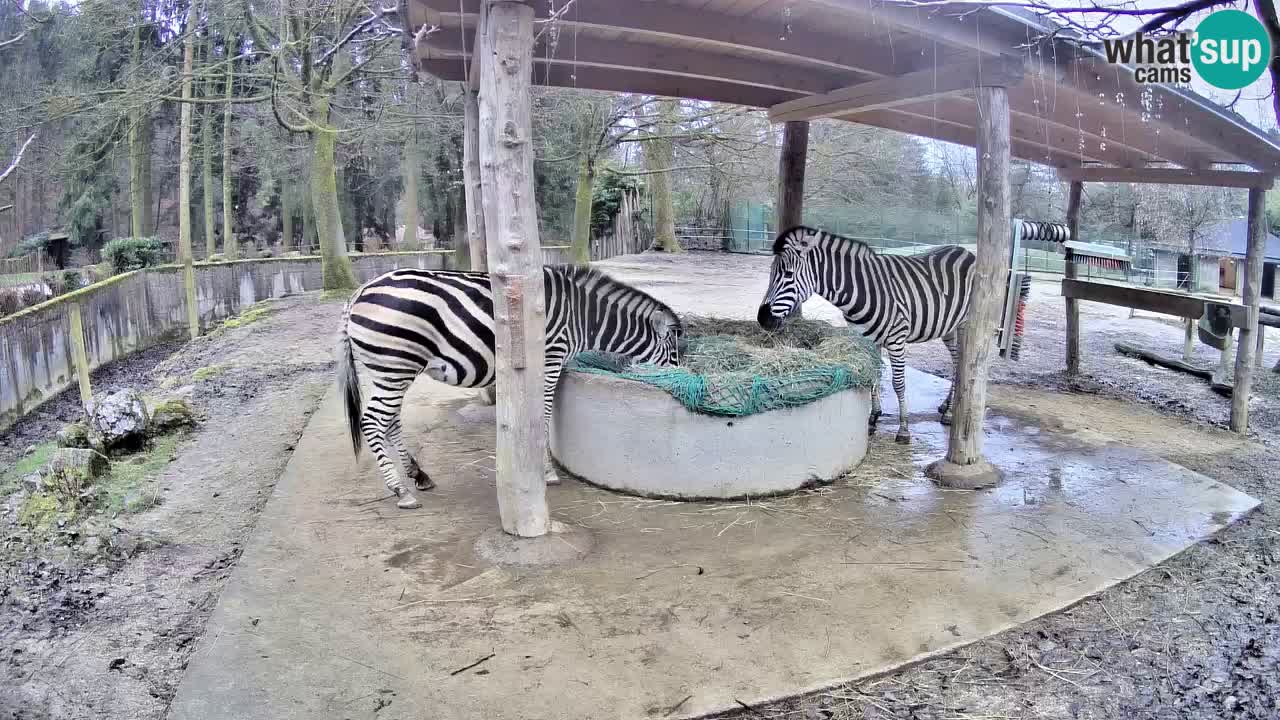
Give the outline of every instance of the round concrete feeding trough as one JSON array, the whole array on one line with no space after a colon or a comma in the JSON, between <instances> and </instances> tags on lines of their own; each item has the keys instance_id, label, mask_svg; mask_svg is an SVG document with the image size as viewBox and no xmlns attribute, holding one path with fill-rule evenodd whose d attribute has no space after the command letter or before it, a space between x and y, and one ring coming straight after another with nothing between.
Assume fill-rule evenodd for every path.
<instances>
[{"instance_id":1,"label":"round concrete feeding trough","mask_svg":"<svg viewBox=\"0 0 1280 720\"><path fill-rule=\"evenodd\" d=\"M848 376L840 375L841 385L828 385L826 394L806 402L749 414L729 415L695 411L661 385L635 379L633 375L594 371L570 365L563 374L555 397L551 442L552 455L565 470L589 483L617 491L651 497L683 499L727 499L785 493L837 479L859 465L867 451L870 392L869 382L850 387ZM874 378L879 375L876 353Z\"/></svg>"}]
</instances>

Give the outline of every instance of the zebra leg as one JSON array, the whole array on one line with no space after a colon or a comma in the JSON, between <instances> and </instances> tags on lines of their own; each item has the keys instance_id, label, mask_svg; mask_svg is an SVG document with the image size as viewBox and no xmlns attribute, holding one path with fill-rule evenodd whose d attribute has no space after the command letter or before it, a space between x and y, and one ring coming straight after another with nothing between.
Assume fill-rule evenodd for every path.
<instances>
[{"instance_id":1,"label":"zebra leg","mask_svg":"<svg viewBox=\"0 0 1280 720\"><path fill-rule=\"evenodd\" d=\"M388 427L387 436L397 453L401 464L409 479L413 480L417 490L424 491L433 489L435 485L434 481L423 471L414 458L407 450L403 442L400 417L398 413L393 419Z\"/></svg>"},{"instance_id":2,"label":"zebra leg","mask_svg":"<svg viewBox=\"0 0 1280 720\"><path fill-rule=\"evenodd\" d=\"M366 442L375 457L386 486L398 497L397 506L403 509L411 509L421 507L420 501L402 484L400 474L404 468L388 454L386 444L389 439L389 431L392 425L399 426L399 416L404 395L413 378L400 379L380 379L374 381L374 391L361 417L360 426Z\"/></svg>"},{"instance_id":3,"label":"zebra leg","mask_svg":"<svg viewBox=\"0 0 1280 720\"><path fill-rule=\"evenodd\" d=\"M547 438L546 450L544 457L544 480L547 485L559 485L561 480L551 455L550 444L551 440L550 435L554 394L557 386L562 367L562 360L558 362L548 362L544 369L544 426L546 430ZM548 348L549 354L555 353L553 348Z\"/></svg>"},{"instance_id":4,"label":"zebra leg","mask_svg":"<svg viewBox=\"0 0 1280 720\"><path fill-rule=\"evenodd\" d=\"M958 366L958 334L954 331L941 339L948 350L952 361L952 380L945 399L938 409L941 424L948 425L952 422L952 406Z\"/></svg>"},{"instance_id":5,"label":"zebra leg","mask_svg":"<svg viewBox=\"0 0 1280 720\"><path fill-rule=\"evenodd\" d=\"M869 421L869 434L874 434L876 430L879 419L882 413L881 402L881 378L877 377L872 389L871 400L872 404Z\"/></svg>"},{"instance_id":6,"label":"zebra leg","mask_svg":"<svg viewBox=\"0 0 1280 720\"><path fill-rule=\"evenodd\" d=\"M906 399L905 374L905 344L896 344L887 348L891 366L893 387L899 403L899 429L895 439L898 444L909 444L911 440L908 418L908 409Z\"/></svg>"}]
</instances>

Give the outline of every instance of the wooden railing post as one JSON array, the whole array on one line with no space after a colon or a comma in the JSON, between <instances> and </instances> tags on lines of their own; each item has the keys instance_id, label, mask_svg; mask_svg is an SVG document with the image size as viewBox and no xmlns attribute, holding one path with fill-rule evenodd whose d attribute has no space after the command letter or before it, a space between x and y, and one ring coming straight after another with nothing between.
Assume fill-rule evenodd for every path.
<instances>
[{"instance_id":1,"label":"wooden railing post","mask_svg":"<svg viewBox=\"0 0 1280 720\"><path fill-rule=\"evenodd\" d=\"M982 451L989 364L995 328L999 318L1003 293L1011 218L1009 175L1011 143L1009 102L1006 87L978 86L976 95L978 119L976 149L978 176L977 256L967 317L960 329L959 354L954 381L954 407L947 456L929 466L926 471L929 477L946 487L973 489L997 484L1001 478L999 471L984 459Z\"/></svg>"},{"instance_id":2,"label":"wooden railing post","mask_svg":"<svg viewBox=\"0 0 1280 720\"><path fill-rule=\"evenodd\" d=\"M497 408L496 479L499 510L504 531L524 538L545 535L550 529L544 475L547 441L543 418L545 308L543 267L534 197L534 177L530 97L534 13L532 5L514 0L482 0L487 10L477 54L481 57L478 136L490 276L494 303L497 376Z\"/></svg>"},{"instance_id":3,"label":"wooden railing post","mask_svg":"<svg viewBox=\"0 0 1280 720\"><path fill-rule=\"evenodd\" d=\"M69 336L73 363L78 380L79 390L82 406L87 409L92 400L92 394L81 306L79 302L70 302L69 307Z\"/></svg>"},{"instance_id":4,"label":"wooden railing post","mask_svg":"<svg viewBox=\"0 0 1280 720\"><path fill-rule=\"evenodd\" d=\"M1238 349L1236 354L1230 426L1233 431L1243 434L1248 432L1248 404L1254 368L1254 354L1257 350L1256 334L1262 332L1259 322L1261 291L1265 247L1267 238L1267 226L1265 216L1265 190L1255 188L1248 191L1248 233L1243 301L1247 308L1245 325L1239 329Z\"/></svg>"},{"instance_id":5,"label":"wooden railing post","mask_svg":"<svg viewBox=\"0 0 1280 720\"><path fill-rule=\"evenodd\" d=\"M1080 318L1078 301L1073 298L1066 298L1066 369L1068 374L1078 374L1080 367ZM1083 182L1073 181L1070 185L1066 221L1072 240L1078 240L1079 218L1081 207ZM1065 252L1064 277L1068 279L1076 279L1076 269L1070 249Z\"/></svg>"}]
</instances>

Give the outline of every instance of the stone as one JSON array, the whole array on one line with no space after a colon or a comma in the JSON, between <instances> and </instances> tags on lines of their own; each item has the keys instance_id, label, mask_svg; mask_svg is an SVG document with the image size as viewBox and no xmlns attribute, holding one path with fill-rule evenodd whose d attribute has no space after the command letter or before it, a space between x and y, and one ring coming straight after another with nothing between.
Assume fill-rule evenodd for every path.
<instances>
[{"instance_id":1,"label":"stone","mask_svg":"<svg viewBox=\"0 0 1280 720\"><path fill-rule=\"evenodd\" d=\"M71 499L78 499L81 494L93 486L95 482L107 472L109 465L107 458L94 450L77 448L60 448L55 450L49 461L41 471L43 486Z\"/></svg>"},{"instance_id":2,"label":"stone","mask_svg":"<svg viewBox=\"0 0 1280 720\"><path fill-rule=\"evenodd\" d=\"M91 442L95 448L105 452L121 448L138 448L144 441L149 420L146 406L141 395L134 389L123 389L93 400L88 407Z\"/></svg>"},{"instance_id":3,"label":"stone","mask_svg":"<svg viewBox=\"0 0 1280 720\"><path fill-rule=\"evenodd\" d=\"M152 409L147 431L149 435L155 436L164 434L180 428L187 428L195 425L195 414L189 403L183 399L171 398L160 403Z\"/></svg>"},{"instance_id":4,"label":"stone","mask_svg":"<svg viewBox=\"0 0 1280 720\"><path fill-rule=\"evenodd\" d=\"M90 448L90 435L88 425L84 422L79 421L68 424L58 431L56 437L56 441L59 446L69 448Z\"/></svg>"}]
</instances>

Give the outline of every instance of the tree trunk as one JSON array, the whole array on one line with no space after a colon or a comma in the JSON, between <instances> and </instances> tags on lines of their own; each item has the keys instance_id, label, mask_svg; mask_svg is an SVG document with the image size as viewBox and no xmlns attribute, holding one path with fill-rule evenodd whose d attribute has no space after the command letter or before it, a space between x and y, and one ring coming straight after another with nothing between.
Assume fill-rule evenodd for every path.
<instances>
[{"instance_id":1,"label":"tree trunk","mask_svg":"<svg viewBox=\"0 0 1280 720\"><path fill-rule=\"evenodd\" d=\"M471 270L481 272L488 269L481 175L478 144L479 140L478 95L474 90L469 87L465 90L464 104L464 159L463 166L465 199L467 222L467 241L469 252Z\"/></svg>"},{"instance_id":2,"label":"tree trunk","mask_svg":"<svg viewBox=\"0 0 1280 720\"><path fill-rule=\"evenodd\" d=\"M228 56L226 71L224 96L225 100L223 120L222 198L223 210L223 251L227 260L237 260L239 251L238 243L234 230L234 219L235 215L232 192L232 108L231 101L233 94L233 66Z\"/></svg>"},{"instance_id":3,"label":"tree trunk","mask_svg":"<svg viewBox=\"0 0 1280 720\"><path fill-rule=\"evenodd\" d=\"M1243 295L1242 299L1247 308L1246 325L1239 330L1239 348L1236 354L1230 426L1233 431L1244 434L1248 431L1248 403L1252 385L1257 334L1266 331L1259 323L1262 279L1268 233L1265 212L1266 190L1250 189L1248 196L1248 234Z\"/></svg>"},{"instance_id":4,"label":"tree trunk","mask_svg":"<svg viewBox=\"0 0 1280 720\"><path fill-rule=\"evenodd\" d=\"M684 251L675 233L670 172L673 162L674 145L670 135L674 132L679 106L678 100L665 99L658 101L659 126L658 132L662 137L644 143L650 190L652 194L654 209L655 248L664 252L679 253Z\"/></svg>"},{"instance_id":5,"label":"tree trunk","mask_svg":"<svg viewBox=\"0 0 1280 720\"><path fill-rule=\"evenodd\" d=\"M574 221L571 240L571 255L573 263L580 265L590 264L591 224L595 170L594 159L584 151L579 166L574 215Z\"/></svg>"},{"instance_id":6,"label":"tree trunk","mask_svg":"<svg viewBox=\"0 0 1280 720\"><path fill-rule=\"evenodd\" d=\"M202 173L203 179L203 204L205 243L205 260L216 254L216 216L214 195L212 148L214 136L213 127L215 120L214 106L210 105L203 114L203 134L202 139L203 161ZM205 95L211 96L212 92Z\"/></svg>"},{"instance_id":7,"label":"tree trunk","mask_svg":"<svg viewBox=\"0 0 1280 720\"><path fill-rule=\"evenodd\" d=\"M988 486L999 481L999 471L986 462L982 454L984 421L989 365L994 329L998 320L1003 293L1010 226L1010 116L1007 90L1002 87L980 86L976 94L978 120L976 149L978 176L977 260L972 281L972 295L966 319L960 328L959 349L954 386L954 408L946 459L929 466L929 475L945 486L974 488Z\"/></svg>"},{"instance_id":8,"label":"tree trunk","mask_svg":"<svg viewBox=\"0 0 1280 720\"><path fill-rule=\"evenodd\" d=\"M504 531L527 538L545 535L551 526L545 495L546 430L543 419L545 306L543 273L534 192L534 164L529 87L531 78L534 12L531 4L484 0L488 10L477 55L495 62L484 62L480 69L480 149L495 322L497 395L496 481L499 510Z\"/></svg>"},{"instance_id":9,"label":"tree trunk","mask_svg":"<svg viewBox=\"0 0 1280 720\"><path fill-rule=\"evenodd\" d=\"M282 224L281 252L288 252L292 249L293 237L293 209L289 202L290 194L287 188L282 185L280 191L280 197Z\"/></svg>"},{"instance_id":10,"label":"tree trunk","mask_svg":"<svg viewBox=\"0 0 1280 720\"><path fill-rule=\"evenodd\" d=\"M322 263L323 289L328 290L354 289L358 284L348 255L337 192L335 163L337 131L329 123L329 96L322 92L313 93L310 120L316 127L311 130L312 156L310 189L316 230Z\"/></svg>"},{"instance_id":11,"label":"tree trunk","mask_svg":"<svg viewBox=\"0 0 1280 720\"><path fill-rule=\"evenodd\" d=\"M128 133L130 185L131 233L134 237L145 237L153 232L151 184L150 119L142 102L132 104L128 113ZM140 13L134 28L130 65L132 72L138 73L141 65L143 20Z\"/></svg>"},{"instance_id":12,"label":"tree trunk","mask_svg":"<svg viewBox=\"0 0 1280 720\"><path fill-rule=\"evenodd\" d=\"M310 191L310 180L308 175L307 190L303 193L302 204L302 214L303 218L302 235L299 248L304 254L313 254L317 252L318 242L316 234L315 217L312 198Z\"/></svg>"},{"instance_id":13,"label":"tree trunk","mask_svg":"<svg viewBox=\"0 0 1280 720\"><path fill-rule=\"evenodd\" d=\"M802 223L804 186L809 130L809 123L805 121L787 121L784 126L783 143L780 151L779 162L777 202L775 221L775 232L780 233Z\"/></svg>"},{"instance_id":14,"label":"tree trunk","mask_svg":"<svg viewBox=\"0 0 1280 720\"><path fill-rule=\"evenodd\" d=\"M187 36L184 44L183 69L181 96L183 100L180 117L179 208L179 240L178 259L184 269L184 283L186 291L186 304L190 335L193 340L199 336L198 308L196 304L192 251L191 202L191 168L193 109L192 96L195 31L198 20L198 3L192 2L189 8L187 22Z\"/></svg>"},{"instance_id":15,"label":"tree trunk","mask_svg":"<svg viewBox=\"0 0 1280 720\"><path fill-rule=\"evenodd\" d=\"M418 181L420 162L418 151L416 128L411 127L405 142L402 164L404 187L402 207L402 213L405 229L402 242L406 248L418 249L419 208L418 203L419 194Z\"/></svg>"}]
</instances>

